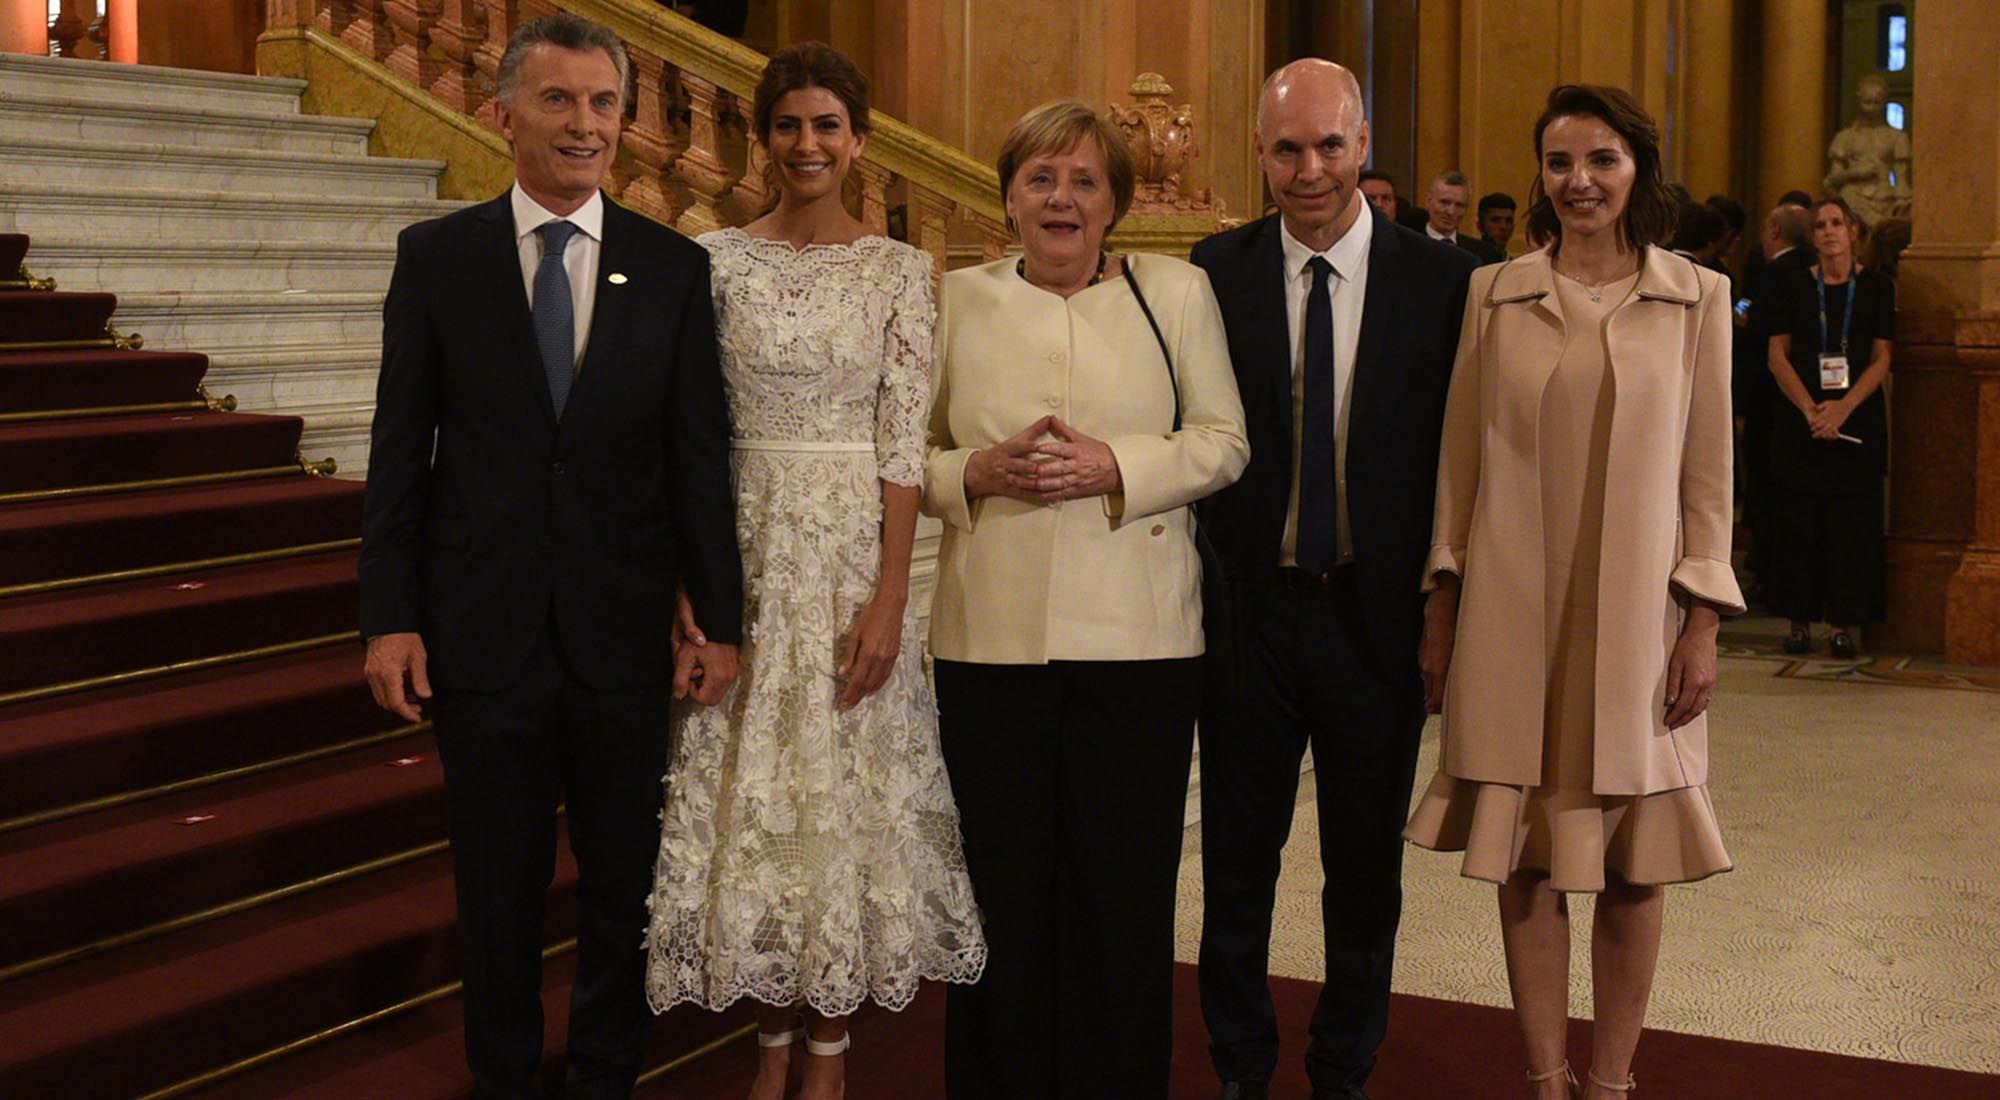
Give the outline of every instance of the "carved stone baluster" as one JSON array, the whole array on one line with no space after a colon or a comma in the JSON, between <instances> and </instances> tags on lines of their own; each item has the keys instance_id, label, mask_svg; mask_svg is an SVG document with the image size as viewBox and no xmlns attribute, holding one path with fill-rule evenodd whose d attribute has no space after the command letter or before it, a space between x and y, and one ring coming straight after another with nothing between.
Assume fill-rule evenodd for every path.
<instances>
[{"instance_id":1,"label":"carved stone baluster","mask_svg":"<svg viewBox=\"0 0 2000 1100\"><path fill-rule=\"evenodd\" d=\"M994 220L978 214L968 213L967 218L978 234L982 259L988 262L1002 258L1014 243L1014 236L1004 222Z\"/></svg>"},{"instance_id":2,"label":"carved stone baluster","mask_svg":"<svg viewBox=\"0 0 2000 1100\"><path fill-rule=\"evenodd\" d=\"M907 187L909 207L909 243L932 255L935 273L941 276L947 267L949 243L949 222L955 206L952 200L910 181Z\"/></svg>"},{"instance_id":3,"label":"carved stone baluster","mask_svg":"<svg viewBox=\"0 0 2000 1100\"><path fill-rule=\"evenodd\" d=\"M476 114L490 96L490 89L481 86L475 62L475 49L484 42L483 5L476 0L442 0L440 14L430 33L431 41L444 56L437 78L431 85L432 92L449 107L466 114Z\"/></svg>"},{"instance_id":4,"label":"carved stone baluster","mask_svg":"<svg viewBox=\"0 0 2000 1100\"><path fill-rule=\"evenodd\" d=\"M634 117L623 133L623 146L637 163L620 197L622 203L664 222L671 222L678 211L667 173L678 155L672 121L672 72L662 59L637 49L629 51L634 73Z\"/></svg>"},{"instance_id":5,"label":"carved stone baluster","mask_svg":"<svg viewBox=\"0 0 2000 1100\"><path fill-rule=\"evenodd\" d=\"M896 178L891 171L872 161L863 159L854 163L853 169L861 180L861 208L858 216L869 234L889 235L889 190Z\"/></svg>"},{"instance_id":6,"label":"carved stone baluster","mask_svg":"<svg viewBox=\"0 0 2000 1100\"><path fill-rule=\"evenodd\" d=\"M337 38L345 25L346 16L339 14L342 10L351 7L350 0L296 0L303 6L310 4L314 10L312 22L316 28Z\"/></svg>"},{"instance_id":7,"label":"carved stone baluster","mask_svg":"<svg viewBox=\"0 0 2000 1100\"><path fill-rule=\"evenodd\" d=\"M432 32L440 17L442 0L387 0L382 10L389 23L393 44L385 62L386 67L402 79L420 88L428 88L439 76L442 66L439 59L431 50Z\"/></svg>"},{"instance_id":8,"label":"carved stone baluster","mask_svg":"<svg viewBox=\"0 0 2000 1100\"><path fill-rule=\"evenodd\" d=\"M718 117L725 117L732 108L730 96L706 80L682 71L681 83L687 94L689 114L688 146L673 163L674 175L689 189L691 202L675 221L675 227L688 236L723 228L727 223L722 205L739 175L722 157Z\"/></svg>"},{"instance_id":9,"label":"carved stone baluster","mask_svg":"<svg viewBox=\"0 0 2000 1100\"><path fill-rule=\"evenodd\" d=\"M761 216L773 203L768 174L769 160L763 144L751 137L746 140L745 171L731 192L738 223L745 224Z\"/></svg>"},{"instance_id":10,"label":"carved stone baluster","mask_svg":"<svg viewBox=\"0 0 2000 1100\"><path fill-rule=\"evenodd\" d=\"M346 0L351 16L341 33L341 41L369 58L379 61L385 60L394 45L394 37L386 10L389 0Z\"/></svg>"},{"instance_id":11,"label":"carved stone baluster","mask_svg":"<svg viewBox=\"0 0 2000 1100\"><path fill-rule=\"evenodd\" d=\"M471 0L475 5L483 9L484 41L473 51L472 62L478 73L482 102L474 114L477 119L488 126L498 129L492 103L496 90L498 69L508 41L521 20L516 0Z\"/></svg>"}]
</instances>

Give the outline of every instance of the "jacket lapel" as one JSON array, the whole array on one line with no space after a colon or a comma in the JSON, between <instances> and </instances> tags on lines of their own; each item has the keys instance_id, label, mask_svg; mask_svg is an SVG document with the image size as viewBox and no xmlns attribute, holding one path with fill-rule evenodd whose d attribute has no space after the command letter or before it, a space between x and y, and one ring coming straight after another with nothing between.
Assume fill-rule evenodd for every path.
<instances>
[{"instance_id":1,"label":"jacket lapel","mask_svg":"<svg viewBox=\"0 0 2000 1100\"><path fill-rule=\"evenodd\" d=\"M1259 333L1257 380L1263 391L1263 405L1273 424L1278 426L1283 455L1293 452L1292 350L1289 341L1284 262L1278 215L1271 215L1258 237L1249 274L1251 285L1249 297L1256 311L1252 332ZM1281 464L1289 493L1290 462Z\"/></svg>"},{"instance_id":2,"label":"jacket lapel","mask_svg":"<svg viewBox=\"0 0 2000 1100\"><path fill-rule=\"evenodd\" d=\"M528 384L533 399L551 425L556 419L532 323L532 316L523 279L509 191L481 207L476 218L480 228L468 258L469 278L485 281L484 292L472 300L499 303L499 315L492 320L499 344L515 357L514 372Z\"/></svg>"},{"instance_id":3,"label":"jacket lapel","mask_svg":"<svg viewBox=\"0 0 2000 1100\"><path fill-rule=\"evenodd\" d=\"M1385 361L1387 334L1394 330L1402 276L1402 249L1391 223L1371 207L1366 211L1374 221L1363 306L1361 330L1357 340L1349 418L1349 433L1370 422L1371 396L1379 386L1381 377L1395 368Z\"/></svg>"},{"instance_id":4,"label":"jacket lapel","mask_svg":"<svg viewBox=\"0 0 2000 1100\"><path fill-rule=\"evenodd\" d=\"M617 354L629 300L628 283L609 281L610 274L624 272L628 234L621 231L626 213L606 196L595 288L587 345L565 411L565 420L570 417L580 398L604 389L613 383L602 377L606 371L614 371L622 357Z\"/></svg>"}]
</instances>

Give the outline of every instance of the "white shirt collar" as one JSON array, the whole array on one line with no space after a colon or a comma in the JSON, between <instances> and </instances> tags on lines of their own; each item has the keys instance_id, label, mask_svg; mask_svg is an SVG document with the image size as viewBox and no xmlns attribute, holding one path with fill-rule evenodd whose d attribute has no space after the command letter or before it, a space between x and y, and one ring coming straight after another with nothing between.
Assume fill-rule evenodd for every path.
<instances>
[{"instance_id":1,"label":"white shirt collar","mask_svg":"<svg viewBox=\"0 0 2000 1100\"><path fill-rule=\"evenodd\" d=\"M1430 221L1426 220L1424 227L1427 236L1434 240L1451 242L1455 240L1457 234L1446 234L1438 231Z\"/></svg>"},{"instance_id":2,"label":"white shirt collar","mask_svg":"<svg viewBox=\"0 0 2000 1100\"><path fill-rule=\"evenodd\" d=\"M516 181L510 192L510 201L517 240L533 232L546 222L560 219L569 221L590 239L601 242L604 206L602 191L594 192L584 204L565 218L546 209L529 196Z\"/></svg>"},{"instance_id":3,"label":"white shirt collar","mask_svg":"<svg viewBox=\"0 0 2000 1100\"><path fill-rule=\"evenodd\" d=\"M1292 235L1280 216L1281 243L1287 279L1300 278L1308 261L1315 256L1324 256L1341 279L1352 279L1359 271L1372 241L1374 215L1372 210L1365 205L1345 233L1323 252L1315 252Z\"/></svg>"}]
</instances>

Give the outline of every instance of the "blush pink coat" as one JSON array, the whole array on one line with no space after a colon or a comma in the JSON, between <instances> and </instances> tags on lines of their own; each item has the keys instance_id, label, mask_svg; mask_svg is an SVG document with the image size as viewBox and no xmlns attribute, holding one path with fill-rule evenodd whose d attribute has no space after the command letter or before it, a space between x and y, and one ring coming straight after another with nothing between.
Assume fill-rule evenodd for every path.
<instances>
[{"instance_id":1,"label":"blush pink coat","mask_svg":"<svg viewBox=\"0 0 2000 1100\"><path fill-rule=\"evenodd\" d=\"M1606 334L1614 402L1605 486L1597 616L1593 791L1603 795L1643 795L1707 782L1707 716L1672 731L1664 726L1666 678L1688 595L1739 613L1744 604L1730 564L1732 526L1731 305L1727 278L1660 248L1647 248L1633 295L1608 316ZM1439 571L1463 577L1454 653L1445 691L1443 771L1459 779L1522 786L1540 785L1548 663L1538 435L1542 395L1569 337L1555 290L1549 254L1541 250L1474 273L1448 401L1426 589Z\"/></svg>"}]
</instances>

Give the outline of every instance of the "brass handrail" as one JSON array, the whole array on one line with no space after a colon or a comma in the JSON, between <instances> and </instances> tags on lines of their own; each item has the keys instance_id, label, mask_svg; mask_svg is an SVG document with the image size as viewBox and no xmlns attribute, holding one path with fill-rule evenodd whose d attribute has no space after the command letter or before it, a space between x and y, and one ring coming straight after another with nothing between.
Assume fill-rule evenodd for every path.
<instances>
[{"instance_id":1,"label":"brass handrail","mask_svg":"<svg viewBox=\"0 0 2000 1100\"><path fill-rule=\"evenodd\" d=\"M85 944L70 947L0 969L0 983L6 982L237 913L404 864L447 850L449 841L439 840L414 848L369 860L286 885L228 901Z\"/></svg>"},{"instance_id":2,"label":"brass handrail","mask_svg":"<svg viewBox=\"0 0 2000 1100\"><path fill-rule=\"evenodd\" d=\"M23 263L19 268L17 277L0 280L0 290L21 290L41 292L53 291L57 289L57 281L53 278L36 278Z\"/></svg>"},{"instance_id":3,"label":"brass handrail","mask_svg":"<svg viewBox=\"0 0 2000 1100\"><path fill-rule=\"evenodd\" d=\"M139 350L143 348L143 336L136 332L125 335L120 335L110 323L106 322L104 337L57 340L31 341L0 341L0 351L13 352L100 349Z\"/></svg>"},{"instance_id":4,"label":"brass handrail","mask_svg":"<svg viewBox=\"0 0 2000 1100\"><path fill-rule=\"evenodd\" d=\"M139 788L35 812L0 821L0 834L102 810L208 786L234 779L244 778L377 745L429 729L431 722L423 721L279 757L144 788ZM0 981L4 981L8 973L0 970Z\"/></svg>"},{"instance_id":5,"label":"brass handrail","mask_svg":"<svg viewBox=\"0 0 2000 1100\"><path fill-rule=\"evenodd\" d=\"M464 983L456 981L439 986L410 998L207 1071L135 1098L135 1100L173 1100L221 1080L261 1066L282 1057L456 995ZM573 952L577 941L572 939L544 947L541 958L545 961Z\"/></svg>"},{"instance_id":6,"label":"brass handrail","mask_svg":"<svg viewBox=\"0 0 2000 1100\"><path fill-rule=\"evenodd\" d=\"M231 394L218 399L199 398L182 401L95 407L19 411L0 414L0 424L100 417L188 411L233 412L237 407L236 398Z\"/></svg>"},{"instance_id":7,"label":"brass handrail","mask_svg":"<svg viewBox=\"0 0 2000 1100\"><path fill-rule=\"evenodd\" d=\"M80 486L74 486L0 493L0 505L58 500L95 495L190 486L303 474L319 478L332 477L337 471L337 461L330 457L310 463L300 459L289 465Z\"/></svg>"},{"instance_id":8,"label":"brass handrail","mask_svg":"<svg viewBox=\"0 0 2000 1100\"><path fill-rule=\"evenodd\" d=\"M362 540L356 537L228 555L54 579L0 586L0 598L43 593L185 572L195 572L235 565L257 563L358 548ZM5 824L0 822L0 832L5 830Z\"/></svg>"},{"instance_id":9,"label":"brass handrail","mask_svg":"<svg viewBox=\"0 0 2000 1100\"><path fill-rule=\"evenodd\" d=\"M20 703L183 673L288 654L318 647L360 641L359 631L346 631L316 637L116 673L0 693L0 707Z\"/></svg>"}]
</instances>

